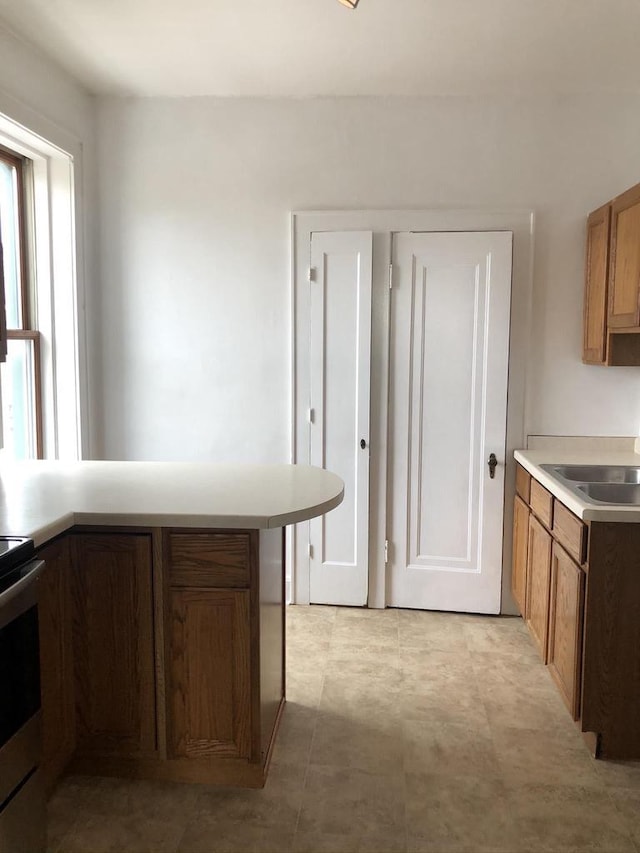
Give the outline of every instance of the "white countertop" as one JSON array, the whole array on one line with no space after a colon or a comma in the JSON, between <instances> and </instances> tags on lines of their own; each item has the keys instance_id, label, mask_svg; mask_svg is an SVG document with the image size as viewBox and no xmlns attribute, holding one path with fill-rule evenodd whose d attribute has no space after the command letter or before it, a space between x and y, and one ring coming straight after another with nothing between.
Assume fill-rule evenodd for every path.
<instances>
[{"instance_id":1,"label":"white countertop","mask_svg":"<svg viewBox=\"0 0 640 853\"><path fill-rule=\"evenodd\" d=\"M577 516L585 521L595 521L640 522L640 506L595 504L582 499L549 473L541 468L541 464L592 465L615 465L640 466L640 455L631 451L627 452L617 451L550 449L516 450L514 454L515 459L537 480Z\"/></svg>"},{"instance_id":2,"label":"white countertop","mask_svg":"<svg viewBox=\"0 0 640 853\"><path fill-rule=\"evenodd\" d=\"M256 529L281 527L323 514L339 505L343 498L344 484L336 474L314 467L299 465L222 465L210 463L118 462L105 461L67 462L34 461L13 463L3 461L0 465L0 534L31 537L38 546L76 524L139 526L167 526Z\"/></svg>"}]
</instances>

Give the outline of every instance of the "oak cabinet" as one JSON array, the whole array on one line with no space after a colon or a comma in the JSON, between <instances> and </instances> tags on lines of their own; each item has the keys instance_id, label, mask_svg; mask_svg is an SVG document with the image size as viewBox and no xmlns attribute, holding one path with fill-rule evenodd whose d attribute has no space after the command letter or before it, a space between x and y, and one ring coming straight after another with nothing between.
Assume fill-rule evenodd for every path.
<instances>
[{"instance_id":1,"label":"oak cabinet","mask_svg":"<svg viewBox=\"0 0 640 853\"><path fill-rule=\"evenodd\" d=\"M585 575L581 569L556 541L552 549L548 654L549 669L574 720L579 719L582 657Z\"/></svg>"},{"instance_id":2,"label":"oak cabinet","mask_svg":"<svg viewBox=\"0 0 640 853\"><path fill-rule=\"evenodd\" d=\"M263 787L284 705L284 530L211 530L175 528L109 528L79 527L39 551L46 562L41 601L42 699L45 734L44 775L50 786L69 762L72 772L167 780Z\"/></svg>"},{"instance_id":3,"label":"oak cabinet","mask_svg":"<svg viewBox=\"0 0 640 853\"><path fill-rule=\"evenodd\" d=\"M200 588L202 589L171 589L171 641L169 743L169 757L222 757L249 758L251 754L251 724L249 590Z\"/></svg>"},{"instance_id":4,"label":"oak cabinet","mask_svg":"<svg viewBox=\"0 0 640 853\"><path fill-rule=\"evenodd\" d=\"M526 618L527 564L529 531L529 507L522 498L516 496L514 506L513 535L512 570L512 591L514 599L522 616Z\"/></svg>"},{"instance_id":5,"label":"oak cabinet","mask_svg":"<svg viewBox=\"0 0 640 853\"><path fill-rule=\"evenodd\" d=\"M50 788L71 759L75 749L76 735L72 624L71 561L69 542L67 537L57 540L40 550L38 556L45 561L45 568L40 580L38 614L39 620L42 717L42 762L41 767L46 788Z\"/></svg>"},{"instance_id":6,"label":"oak cabinet","mask_svg":"<svg viewBox=\"0 0 640 853\"><path fill-rule=\"evenodd\" d=\"M526 610L526 622L543 660L547 663L547 647L549 616L549 604L552 536L532 513L529 518L528 538L527 585Z\"/></svg>"},{"instance_id":7,"label":"oak cabinet","mask_svg":"<svg viewBox=\"0 0 640 853\"><path fill-rule=\"evenodd\" d=\"M640 549L640 522L590 520L585 523L552 494L549 508L542 485L532 476L529 506L518 492L515 499L513 588L519 588L523 548L521 540L525 511L529 509L526 582L527 595L525 619L533 640L540 650L563 700L595 756L610 759L640 759L640 573L637 566ZM543 524L533 505L552 523ZM517 482L524 483L526 478L519 470Z\"/></svg>"},{"instance_id":8,"label":"oak cabinet","mask_svg":"<svg viewBox=\"0 0 640 853\"><path fill-rule=\"evenodd\" d=\"M250 599L252 559L257 551L256 536L249 531L201 532L171 530L165 533L164 553L170 589L170 607L168 697L169 758L250 758L252 754L252 737Z\"/></svg>"},{"instance_id":9,"label":"oak cabinet","mask_svg":"<svg viewBox=\"0 0 640 853\"><path fill-rule=\"evenodd\" d=\"M120 755L152 754L156 751L155 675L151 538L148 534L86 533L72 536L74 617L73 634L78 752L85 754Z\"/></svg>"},{"instance_id":10,"label":"oak cabinet","mask_svg":"<svg viewBox=\"0 0 640 853\"><path fill-rule=\"evenodd\" d=\"M607 356L607 334L609 241L610 236L611 204L606 204L590 214L587 221L586 261L585 266L584 330L583 347L583 362L591 364L605 364Z\"/></svg>"},{"instance_id":11,"label":"oak cabinet","mask_svg":"<svg viewBox=\"0 0 640 853\"><path fill-rule=\"evenodd\" d=\"M615 198L612 204L610 279L608 323L610 328L640 328L640 184Z\"/></svg>"},{"instance_id":12,"label":"oak cabinet","mask_svg":"<svg viewBox=\"0 0 640 853\"><path fill-rule=\"evenodd\" d=\"M640 366L640 184L623 193L590 214L587 221L583 346L583 359L584 363L617 366Z\"/></svg>"}]
</instances>

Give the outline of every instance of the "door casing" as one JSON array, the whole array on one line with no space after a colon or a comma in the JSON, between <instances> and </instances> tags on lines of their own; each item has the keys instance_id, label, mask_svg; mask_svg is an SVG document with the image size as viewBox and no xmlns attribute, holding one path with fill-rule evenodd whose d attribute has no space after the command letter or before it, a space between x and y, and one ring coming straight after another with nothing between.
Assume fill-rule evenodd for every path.
<instances>
[{"instance_id":1,"label":"door casing","mask_svg":"<svg viewBox=\"0 0 640 853\"><path fill-rule=\"evenodd\" d=\"M308 270L311 233L319 231L369 230L373 232L373 279L371 381L369 591L368 607L384 608L386 575L384 557L387 522L386 511L388 443L389 317L389 271L393 233L405 231L492 231L507 230L513 232L513 267L507 415L506 476L503 549L502 613L516 613L504 567L510 565L514 480L513 451L524 445L527 408L526 375L530 349L530 323L533 282L534 212L521 209L499 211L466 209L455 210L302 211L291 214L292 275L291 302L291 462L308 463L309 445L307 414L309 395L309 291ZM288 563L291 568L290 600L299 604L309 604L308 521L288 530Z\"/></svg>"}]
</instances>

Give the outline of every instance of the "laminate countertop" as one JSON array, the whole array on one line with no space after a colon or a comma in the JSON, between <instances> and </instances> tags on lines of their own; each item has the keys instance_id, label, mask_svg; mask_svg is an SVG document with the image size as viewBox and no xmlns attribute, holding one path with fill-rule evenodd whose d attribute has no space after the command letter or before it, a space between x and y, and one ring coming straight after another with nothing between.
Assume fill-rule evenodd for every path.
<instances>
[{"instance_id":1,"label":"laminate countertop","mask_svg":"<svg viewBox=\"0 0 640 853\"><path fill-rule=\"evenodd\" d=\"M0 534L31 537L38 547L76 524L160 527L168 526L183 527L257 529L275 528L303 521L325 513L339 505L343 499L344 483L337 475L317 467L301 465L252 465L201 463L94 461L68 462L46 461L11 462L0 463Z\"/></svg>"},{"instance_id":2,"label":"laminate countertop","mask_svg":"<svg viewBox=\"0 0 640 853\"><path fill-rule=\"evenodd\" d=\"M516 461L573 513L584 521L621 522L633 523L640 522L640 506L620 504L595 504L587 500L583 499L561 481L540 466L545 464L552 465L619 465L640 467L640 454L630 451L576 450L549 449L517 450L513 453Z\"/></svg>"}]
</instances>

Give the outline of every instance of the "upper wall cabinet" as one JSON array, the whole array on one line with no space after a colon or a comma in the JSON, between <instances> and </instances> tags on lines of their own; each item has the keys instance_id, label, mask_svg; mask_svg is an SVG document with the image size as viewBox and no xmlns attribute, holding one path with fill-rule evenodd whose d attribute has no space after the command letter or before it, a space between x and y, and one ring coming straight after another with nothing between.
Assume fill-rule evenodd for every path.
<instances>
[{"instance_id":1,"label":"upper wall cabinet","mask_svg":"<svg viewBox=\"0 0 640 853\"><path fill-rule=\"evenodd\" d=\"M640 365L640 183L595 211L588 217L585 286L583 360L587 364L602 364L616 366L629 366Z\"/></svg>"},{"instance_id":2,"label":"upper wall cabinet","mask_svg":"<svg viewBox=\"0 0 640 853\"><path fill-rule=\"evenodd\" d=\"M607 204L590 214L587 223L587 237L585 287L583 361L592 364L602 364L606 363L607 339L607 292L611 205Z\"/></svg>"},{"instance_id":3,"label":"upper wall cabinet","mask_svg":"<svg viewBox=\"0 0 640 853\"><path fill-rule=\"evenodd\" d=\"M608 322L609 328L638 328L640 324L640 184L614 199L612 206L610 277L611 285L610 289Z\"/></svg>"}]
</instances>

